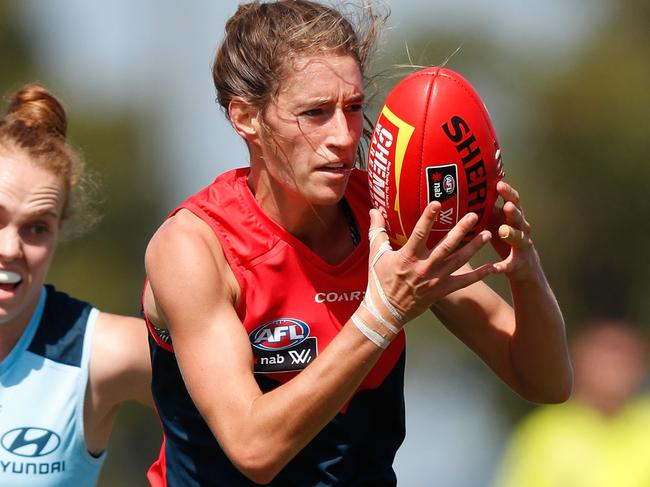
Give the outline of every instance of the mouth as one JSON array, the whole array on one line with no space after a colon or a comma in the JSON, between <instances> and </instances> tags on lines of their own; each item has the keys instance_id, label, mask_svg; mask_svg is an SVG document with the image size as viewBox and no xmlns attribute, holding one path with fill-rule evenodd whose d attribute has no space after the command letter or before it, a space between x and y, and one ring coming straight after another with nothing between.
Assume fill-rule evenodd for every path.
<instances>
[{"instance_id":1,"label":"mouth","mask_svg":"<svg viewBox=\"0 0 650 487\"><path fill-rule=\"evenodd\" d=\"M4 270L0 270L0 289L4 290L11 291L15 289L19 286L22 281L22 277L17 273L10 271Z\"/></svg>"},{"instance_id":2,"label":"mouth","mask_svg":"<svg viewBox=\"0 0 650 487\"><path fill-rule=\"evenodd\" d=\"M351 172L351 166L343 163L338 163L336 164L329 164L318 168L319 171L341 174Z\"/></svg>"}]
</instances>

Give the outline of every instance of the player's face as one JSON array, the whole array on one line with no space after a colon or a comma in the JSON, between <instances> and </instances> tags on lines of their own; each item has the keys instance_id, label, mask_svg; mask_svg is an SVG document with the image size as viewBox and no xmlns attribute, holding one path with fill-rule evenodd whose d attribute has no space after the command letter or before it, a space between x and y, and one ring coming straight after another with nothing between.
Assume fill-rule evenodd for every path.
<instances>
[{"instance_id":1,"label":"player's face","mask_svg":"<svg viewBox=\"0 0 650 487\"><path fill-rule=\"evenodd\" d=\"M15 326L19 328L28 322L38 301L43 283L54 253L58 238L66 191L60 178L47 169L34 165L21 151L8 151L0 146L0 326Z\"/></svg>"},{"instance_id":2,"label":"player's face","mask_svg":"<svg viewBox=\"0 0 650 487\"><path fill-rule=\"evenodd\" d=\"M315 56L300 58L293 61L288 70L289 74L283 83L275 100L267 109L264 117L273 139L268 141L268 134L262 148L264 160L271 177L271 184L281 185L285 191L301 195L314 205L326 205L338 202L343 195L355 160L357 146L362 134L364 93L361 71L352 56Z\"/></svg>"}]
</instances>

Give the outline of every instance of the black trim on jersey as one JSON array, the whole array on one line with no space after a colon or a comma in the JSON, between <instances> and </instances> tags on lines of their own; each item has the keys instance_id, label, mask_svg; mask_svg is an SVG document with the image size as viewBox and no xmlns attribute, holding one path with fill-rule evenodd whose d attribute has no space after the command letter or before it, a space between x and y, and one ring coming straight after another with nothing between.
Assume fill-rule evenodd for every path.
<instances>
[{"instance_id":1,"label":"black trim on jersey","mask_svg":"<svg viewBox=\"0 0 650 487\"><path fill-rule=\"evenodd\" d=\"M80 367L85 333L88 316L92 308L90 304L73 298L62 292L57 291L52 285L46 285L46 301L42 316L37 331L28 348L30 352L63 364Z\"/></svg>"},{"instance_id":2,"label":"black trim on jersey","mask_svg":"<svg viewBox=\"0 0 650 487\"><path fill-rule=\"evenodd\" d=\"M352 210L348 202L344 199L341 200L341 207L347 220L349 232L352 241L353 247L357 247L361 243L361 238L359 230Z\"/></svg>"},{"instance_id":3,"label":"black trim on jersey","mask_svg":"<svg viewBox=\"0 0 650 487\"><path fill-rule=\"evenodd\" d=\"M337 415L278 475L269 485L273 487L339 486L370 487L393 487L398 483L392 466L396 452L405 437L404 375L405 351L378 388L358 391L351 399L345 412ZM165 435L165 477L168 487L251 487L256 485L239 472L226 456L188 394L174 354L160 347L150 335L149 340L153 368L152 390ZM281 384L262 374L256 374L255 378L264 393Z\"/></svg>"}]
</instances>

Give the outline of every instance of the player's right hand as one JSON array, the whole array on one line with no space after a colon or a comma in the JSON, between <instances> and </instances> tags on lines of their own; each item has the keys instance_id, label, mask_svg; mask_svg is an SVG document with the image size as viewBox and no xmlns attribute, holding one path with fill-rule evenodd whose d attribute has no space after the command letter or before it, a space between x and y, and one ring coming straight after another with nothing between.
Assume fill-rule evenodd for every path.
<instances>
[{"instance_id":1,"label":"player's right hand","mask_svg":"<svg viewBox=\"0 0 650 487\"><path fill-rule=\"evenodd\" d=\"M454 291L468 286L482 279L495 270L492 264L485 264L475 269L465 271L460 269L491 239L491 233L487 231L479 232L467 245L459 246L478 221L478 216L474 213L467 213L434 248L429 249L426 243L434 221L440 210L440 203L432 202L424 210L407 241L401 249L384 251L374 264L374 269L383 292L391 305L397 310L401 318L400 326L418 316L436 302ZM370 254L371 265L377 253L388 239L386 232L379 232L371 243ZM374 208L370 213L370 236L385 225L384 217ZM372 292L372 299L376 302L382 302L374 296L379 293L370 274L368 292Z\"/></svg>"}]
</instances>

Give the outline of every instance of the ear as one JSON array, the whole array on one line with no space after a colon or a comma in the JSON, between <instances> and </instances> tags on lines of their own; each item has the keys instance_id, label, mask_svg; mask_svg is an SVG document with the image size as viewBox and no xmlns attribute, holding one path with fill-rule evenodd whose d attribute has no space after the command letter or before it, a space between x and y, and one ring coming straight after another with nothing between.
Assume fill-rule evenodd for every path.
<instances>
[{"instance_id":1,"label":"ear","mask_svg":"<svg viewBox=\"0 0 650 487\"><path fill-rule=\"evenodd\" d=\"M236 132L249 143L260 135L259 115L258 110L247 101L240 97L234 97L230 102L228 108L228 114L231 122Z\"/></svg>"}]
</instances>

